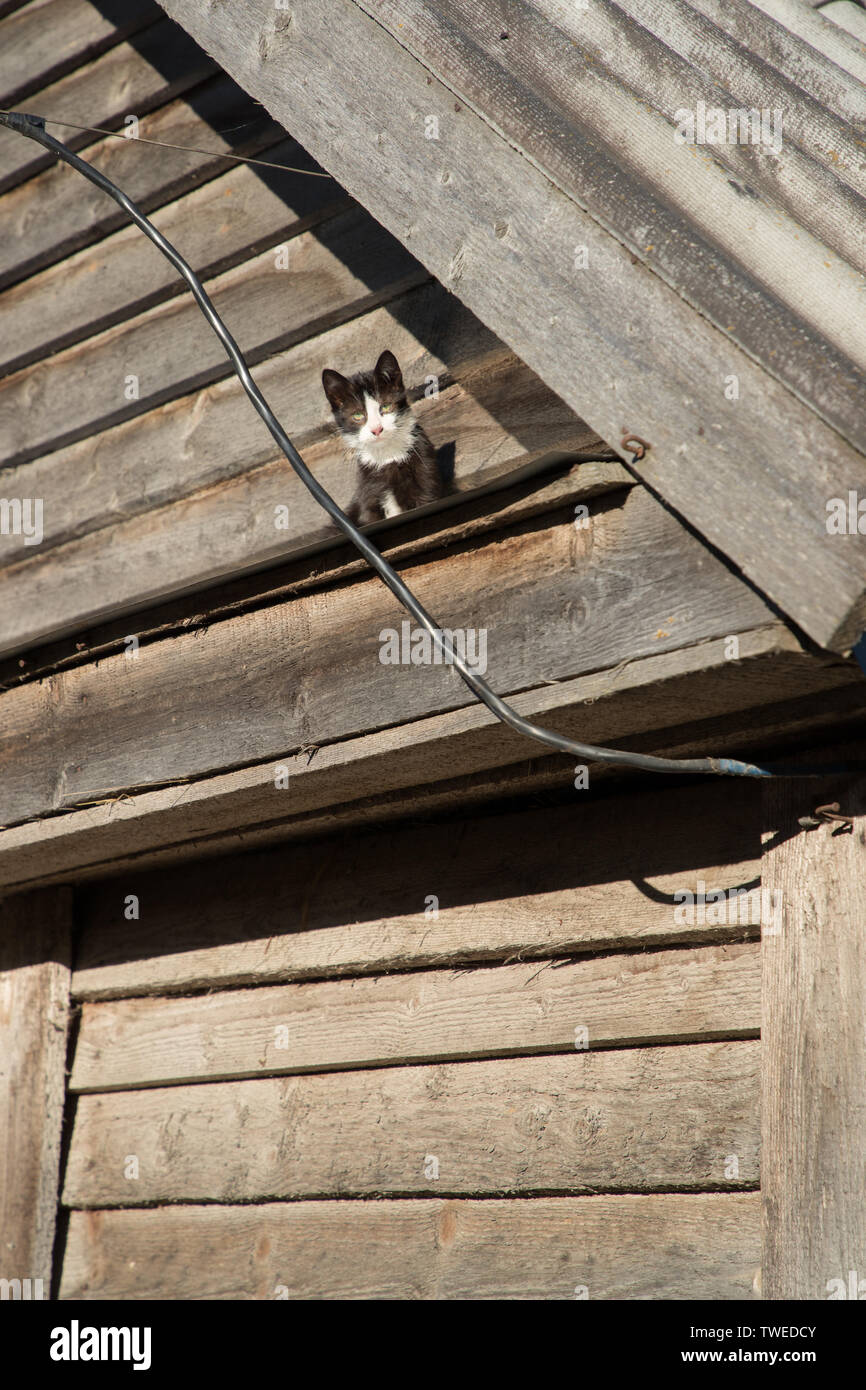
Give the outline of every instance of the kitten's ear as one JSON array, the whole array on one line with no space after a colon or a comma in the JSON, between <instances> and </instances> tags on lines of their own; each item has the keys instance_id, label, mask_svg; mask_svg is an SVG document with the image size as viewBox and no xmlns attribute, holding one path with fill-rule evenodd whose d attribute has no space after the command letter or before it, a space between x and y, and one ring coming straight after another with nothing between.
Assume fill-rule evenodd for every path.
<instances>
[{"instance_id":1,"label":"kitten's ear","mask_svg":"<svg viewBox=\"0 0 866 1390\"><path fill-rule=\"evenodd\" d=\"M375 366L375 376L379 379L398 389L402 389L403 383L401 370L395 355L389 350L384 350L380 356Z\"/></svg>"},{"instance_id":2,"label":"kitten's ear","mask_svg":"<svg viewBox=\"0 0 866 1390\"><path fill-rule=\"evenodd\" d=\"M350 393L350 384L346 377L332 369L325 369L322 374L322 383L324 391L329 402L334 409L340 408L346 401Z\"/></svg>"}]
</instances>

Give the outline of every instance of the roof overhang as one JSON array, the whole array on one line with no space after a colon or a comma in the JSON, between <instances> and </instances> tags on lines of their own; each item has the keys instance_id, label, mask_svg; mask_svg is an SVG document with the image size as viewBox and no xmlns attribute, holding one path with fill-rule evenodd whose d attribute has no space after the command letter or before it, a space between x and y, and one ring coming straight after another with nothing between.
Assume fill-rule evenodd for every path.
<instances>
[{"instance_id":1,"label":"roof overhang","mask_svg":"<svg viewBox=\"0 0 866 1390\"><path fill-rule=\"evenodd\" d=\"M816 14L809 21L831 32L830 57L745 0L573 5L565 0L295 0L285 9L265 0L230 6L163 0L163 7L440 279L612 445L633 434L651 444L638 474L816 642L834 650L850 649L866 625L866 544L848 522L835 530L830 514L866 495L866 347L863 147L866 65L861 44ZM695 140L707 138L706 112L764 110L768 121L757 143L677 143L695 112Z\"/></svg>"}]
</instances>

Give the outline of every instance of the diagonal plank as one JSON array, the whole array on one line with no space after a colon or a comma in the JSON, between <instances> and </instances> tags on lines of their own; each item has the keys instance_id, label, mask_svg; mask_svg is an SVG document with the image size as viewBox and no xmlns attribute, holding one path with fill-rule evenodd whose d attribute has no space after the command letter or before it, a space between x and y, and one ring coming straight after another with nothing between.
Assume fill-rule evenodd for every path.
<instances>
[{"instance_id":1,"label":"diagonal plank","mask_svg":"<svg viewBox=\"0 0 866 1390\"><path fill-rule=\"evenodd\" d=\"M180 28L164 18L149 26L135 42L123 42L87 64L28 96L27 107L47 119L122 129L126 114L141 115L187 90L215 72L215 65ZM55 162L53 155L32 154L36 146L4 126L0 131L0 194ZM97 138L89 132L60 127L60 137L71 149L82 149Z\"/></svg>"},{"instance_id":2,"label":"diagonal plank","mask_svg":"<svg viewBox=\"0 0 866 1390\"><path fill-rule=\"evenodd\" d=\"M161 17L161 10L152 0L63 0L31 0L3 23L0 33L0 106L11 107L29 92L59 78L71 69L83 64ZM50 43L45 42L50 30Z\"/></svg>"},{"instance_id":3,"label":"diagonal plank","mask_svg":"<svg viewBox=\"0 0 866 1390\"><path fill-rule=\"evenodd\" d=\"M283 137L280 127L224 74L201 83L185 95L141 117L139 128L142 143L110 136L98 141L87 151L86 158L121 187L146 212L179 197L226 170L225 152L254 156ZM125 214L99 188L80 178L74 199L70 198L69 169L59 162L3 194L2 213L7 234L0 241L0 289L13 284L129 224ZM143 143L144 139L188 148L182 149L157 148ZM188 152L190 148L213 152L210 157Z\"/></svg>"},{"instance_id":4,"label":"diagonal plank","mask_svg":"<svg viewBox=\"0 0 866 1390\"><path fill-rule=\"evenodd\" d=\"M188 295L164 303L0 381L0 445L7 463L21 462L72 442L227 375L231 371L222 346ZM360 208L351 206L312 230L304 231L285 242L285 265L277 253L290 228L284 223L268 250L208 282L208 294L252 364L352 317L429 277L411 255Z\"/></svg>"},{"instance_id":5,"label":"diagonal plank","mask_svg":"<svg viewBox=\"0 0 866 1390\"><path fill-rule=\"evenodd\" d=\"M0 295L0 313L8 334L0 348L0 376L8 374L184 291L185 285L167 259L157 255L136 228L125 228ZM349 203L332 179L269 171L238 166L151 215L160 232L179 247L200 277L210 278L305 230ZM287 139L263 152L262 157L284 165L317 170L298 143Z\"/></svg>"}]
</instances>

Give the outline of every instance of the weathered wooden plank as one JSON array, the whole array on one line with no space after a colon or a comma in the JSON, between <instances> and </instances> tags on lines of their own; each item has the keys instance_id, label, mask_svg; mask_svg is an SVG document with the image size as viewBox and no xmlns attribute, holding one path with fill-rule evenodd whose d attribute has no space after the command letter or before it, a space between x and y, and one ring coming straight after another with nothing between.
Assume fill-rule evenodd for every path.
<instances>
[{"instance_id":1,"label":"weathered wooden plank","mask_svg":"<svg viewBox=\"0 0 866 1390\"><path fill-rule=\"evenodd\" d=\"M161 17L161 10L150 0L100 0L97 5L90 0L31 0L4 23L0 34L0 105L11 107L36 88L58 79L72 68L92 60L109 47L137 32ZM46 43L46 31L50 31L50 43Z\"/></svg>"},{"instance_id":2,"label":"weathered wooden plank","mask_svg":"<svg viewBox=\"0 0 866 1390\"><path fill-rule=\"evenodd\" d=\"M0 697L2 790L0 813L5 824L120 791L285 756L291 751L472 703L471 694L448 665L383 663L383 631L401 634L405 611L377 579L366 579L340 590L315 592L146 646L133 658L118 652L97 665L58 672L44 682L7 691ZM412 568L413 588L422 603L448 628L473 633L493 686L505 693L763 626L771 617L764 603L642 489L631 489L622 505L602 497L585 527L575 527L572 507L516 529L423 561ZM283 793L275 790L275 809L286 810Z\"/></svg>"},{"instance_id":3,"label":"weathered wooden plank","mask_svg":"<svg viewBox=\"0 0 866 1390\"><path fill-rule=\"evenodd\" d=\"M120 43L95 60L28 96L27 104L34 112L51 120L122 129L126 114L140 115L172 99L214 73L216 65L179 26L164 18L144 30L133 42ZM0 193L29 178L53 162L54 156L33 153L39 147L4 126L0 131ZM59 138L71 149L81 149L94 142L93 134L64 127Z\"/></svg>"},{"instance_id":4,"label":"weathered wooden plank","mask_svg":"<svg viewBox=\"0 0 866 1390\"><path fill-rule=\"evenodd\" d=\"M866 15L860 5L850 0L830 0L830 3L821 4L819 11L822 18L828 19L845 30L862 44L866 41ZM834 60L849 71L850 54L846 51L844 55L835 56ZM862 57L862 53L858 53L856 57Z\"/></svg>"},{"instance_id":5,"label":"weathered wooden plank","mask_svg":"<svg viewBox=\"0 0 866 1390\"><path fill-rule=\"evenodd\" d=\"M0 0L0 19L4 18L26 4L28 0Z\"/></svg>"},{"instance_id":6,"label":"weathered wooden plank","mask_svg":"<svg viewBox=\"0 0 866 1390\"><path fill-rule=\"evenodd\" d=\"M0 904L0 1232L0 1280L42 1280L44 1298L49 1298L59 1175L61 1132L65 1094L70 967L71 893L62 887L9 898Z\"/></svg>"},{"instance_id":7,"label":"weathered wooden plank","mask_svg":"<svg viewBox=\"0 0 866 1390\"><path fill-rule=\"evenodd\" d=\"M866 1065L866 961L862 933L866 918L866 782L849 779L835 783L786 782L766 788L764 869L767 888L779 906L778 931L763 934L763 1051L762 1072L764 1153L762 1290L766 1299L863 1298L866 1261L866 1211L863 1200L863 1166L866 1149L866 1100L862 1084ZM854 818L851 834L828 824L808 832L798 827L798 818L837 798L844 813Z\"/></svg>"},{"instance_id":8,"label":"weathered wooden plank","mask_svg":"<svg viewBox=\"0 0 866 1390\"><path fill-rule=\"evenodd\" d=\"M423 1199L367 1202L310 1202L228 1207L205 1206L123 1211L72 1212L60 1291L60 1299L464 1299L694 1299L721 1300L749 1298L759 1254L759 1199L756 1193L662 1194L487 1201Z\"/></svg>"},{"instance_id":9,"label":"weathered wooden plank","mask_svg":"<svg viewBox=\"0 0 866 1390\"><path fill-rule=\"evenodd\" d=\"M137 228L127 228L0 295L0 313L8 336L0 349L0 375L6 375L39 358L95 334L182 291L186 287L166 258L157 256ZM350 204L333 179L235 166L232 170L153 214L154 225L179 248L202 279L213 277L295 235ZM316 172L318 168L295 141L287 140L263 152L263 158Z\"/></svg>"},{"instance_id":10,"label":"weathered wooden plank","mask_svg":"<svg viewBox=\"0 0 866 1390\"><path fill-rule=\"evenodd\" d=\"M768 6L748 0L636 0L624 0L620 9L659 38L668 49L681 55L697 71L706 73L737 98L737 105L768 107L781 105L784 113L785 144L791 139L824 162L833 163L834 130L841 134L848 152L856 129L863 121L863 91L861 80L766 15ZM839 158L839 178L860 184L864 175L858 159ZM757 171L759 182L773 174L778 164ZM810 138L809 122L815 121ZM545 5L559 0L542 0Z\"/></svg>"},{"instance_id":11,"label":"weathered wooden plank","mask_svg":"<svg viewBox=\"0 0 866 1390\"><path fill-rule=\"evenodd\" d=\"M564 502L587 504L637 485L616 458L596 457L596 450L556 449L539 453L519 453L520 445L459 385L443 391L463 420L459 469L463 465L468 483L434 503L371 525L367 530L396 563L559 509ZM249 552L221 585L208 588L207 611L210 621L322 587L325 582L334 585L369 574L365 562L334 528L310 531L297 547L290 541L281 563L269 562L267 578L259 571L240 573ZM126 641L128 618L121 617L88 631L84 640L63 636L25 657L0 660L0 687L7 690L62 668L100 659ZM198 594L191 591L150 609L139 623L139 639L151 640L204 621ZM308 460L332 455L332 434L304 450ZM847 664L837 659L822 663L840 674L847 670ZM348 481L344 471L334 484L341 498ZM208 499L194 496L189 503L200 514ZM584 442L578 434L559 438L566 445ZM275 464L260 471L264 481L273 480ZM234 488L233 484L214 490L218 499ZM257 487L258 471L246 480L249 487ZM221 527L220 506L210 520ZM503 376L509 376L508 360L499 365ZM522 396L526 381L516 383L517 394ZM288 531L296 519L292 511ZM446 456L453 446L443 445Z\"/></svg>"},{"instance_id":12,"label":"weathered wooden plank","mask_svg":"<svg viewBox=\"0 0 866 1390\"><path fill-rule=\"evenodd\" d=\"M334 529L318 504L281 458L254 471L107 529L101 528L78 541L36 554L34 560L0 571L0 602L5 616L0 628L0 650L10 652L134 609L152 601L276 564L316 546L334 546ZM454 479L462 497L547 468L558 457L567 468L567 458L594 444L594 435L521 364L506 361L497 364L496 398L484 406L462 386L453 386L436 397L423 400L418 413L434 442L458 436L453 449ZM560 500L588 505L593 498L634 482L617 461L583 464L570 481L540 487L535 506L528 500L501 524L532 511L552 510ZM330 434L305 451L306 462L341 504L348 505L357 480L338 440ZM536 453L524 452L516 435L531 434L527 426L537 418ZM424 510L431 529L445 521L440 503ZM495 523L500 508L490 501L486 528ZM377 534L404 527L405 523L396 521L376 527ZM438 540L433 533L415 547L430 549Z\"/></svg>"},{"instance_id":13,"label":"weathered wooden plank","mask_svg":"<svg viewBox=\"0 0 866 1390\"><path fill-rule=\"evenodd\" d=\"M76 1091L103 1091L197 1080L222 1080L357 1067L576 1050L576 1027L586 1029L579 1046L589 1048L757 1036L760 1025L760 971L758 943L746 942L695 949L600 957L576 963L554 962L540 972L537 961L458 974L442 971L238 991L191 999L152 998L85 1005L70 1085Z\"/></svg>"},{"instance_id":14,"label":"weathered wooden plank","mask_svg":"<svg viewBox=\"0 0 866 1390\"><path fill-rule=\"evenodd\" d=\"M281 138L285 132L229 78L221 75L140 119L141 138L215 152L211 158L177 149L161 148L111 136L96 142L86 156L148 212L225 171L228 165L221 152L255 155ZM0 287L6 287L129 223L124 213L99 189L80 176L73 184L68 167L59 163L3 195L2 210L6 234L0 243Z\"/></svg>"},{"instance_id":15,"label":"weathered wooden plank","mask_svg":"<svg viewBox=\"0 0 866 1390\"><path fill-rule=\"evenodd\" d=\"M411 243L414 253L608 440L633 429L654 446L639 467L646 479L820 643L844 649L861 633L866 617L866 554L856 535L828 536L826 500L857 488L863 477L863 458L759 364L688 304L632 251L585 213L490 124L459 101L460 74L449 68L448 89L396 39L349 1L299 0L289 22L264 0L253 0L230 26L219 10L204 14L187 0L168 0L166 5L272 112L290 114L293 132L387 227ZM439 120L440 140L423 138L431 116ZM586 248L587 274L576 270L575 248ZM738 399L724 395L731 378L738 380ZM358 50L373 56L362 68L353 60ZM416 203L406 192L411 187L425 190Z\"/></svg>"},{"instance_id":16,"label":"weathered wooden plank","mask_svg":"<svg viewBox=\"0 0 866 1390\"><path fill-rule=\"evenodd\" d=\"M221 344L189 296L164 303L0 381L0 448L7 463L23 462L228 375L231 369ZM427 272L361 208L351 208L285 242L285 268L274 247L208 282L208 295L252 364L347 320L427 279Z\"/></svg>"},{"instance_id":17,"label":"weathered wooden plank","mask_svg":"<svg viewBox=\"0 0 866 1390\"><path fill-rule=\"evenodd\" d=\"M856 381L866 389L866 333L856 300L864 294L866 183L861 173L853 220L862 234L852 249L856 271L830 253L825 242L763 197L748 198L728 167L674 142L673 111L656 111L637 99L631 86L596 61L616 43L622 19L592 40L582 13L558 0L516 7L506 43L499 39L499 0L447 0L433 7L424 0L379 0L371 9L427 67L477 109L483 111L574 200L604 226L616 226L619 238L692 304L802 398L817 403L825 416L866 453L866 418L851 403ZM680 110L690 100L676 73L671 79ZM852 160L861 161L849 131L837 129ZM851 197L835 210L837 222L852 221ZM693 79L691 90L712 106L713 95ZM810 176L805 194L810 206L816 201L816 182ZM807 161L801 161L800 176L814 164L814 132ZM779 341L787 345L783 364L777 365ZM832 192L822 186L824 203L833 207ZM655 68L657 44L646 57Z\"/></svg>"},{"instance_id":18,"label":"weathered wooden plank","mask_svg":"<svg viewBox=\"0 0 866 1390\"><path fill-rule=\"evenodd\" d=\"M0 882L12 886L86 877L224 853L412 816L461 811L505 795L560 788L568 767L563 759L527 757L527 745L477 705L362 736L285 758L292 789L291 807L281 811L274 803L273 761L121 797L103 796L65 813L0 832ZM797 735L800 746L862 712L864 691L859 671L821 663L804 654L781 623L740 636L740 658L732 662L727 640L710 641L515 695L512 704L524 715L583 740L672 756L766 754L768 741Z\"/></svg>"},{"instance_id":19,"label":"weathered wooden plank","mask_svg":"<svg viewBox=\"0 0 866 1390\"><path fill-rule=\"evenodd\" d=\"M862 83L866 83L866 57L860 35L846 33L844 29L831 25L822 12L791 0L754 0L755 5L775 22L768 37L778 43L779 29L790 31L813 51L825 56L830 62ZM753 30L747 28L747 18L742 12L747 7L741 3L733 8L736 18L738 36L747 32L751 35Z\"/></svg>"},{"instance_id":20,"label":"weathered wooden plank","mask_svg":"<svg viewBox=\"0 0 866 1390\"><path fill-rule=\"evenodd\" d=\"M684 921L675 895L707 889L755 888L759 881L758 794L747 784L730 783L627 795L601 803L463 820L456 836L452 823L396 825L305 844L146 872L129 867L121 877L82 890L78 909L82 926L73 987L77 997L89 999L333 975L355 975L474 961L561 956L576 952L741 939L755 933L760 916L746 906ZM139 917L127 921L123 908L130 893L138 899ZM429 914L433 895L438 916Z\"/></svg>"},{"instance_id":21,"label":"weathered wooden plank","mask_svg":"<svg viewBox=\"0 0 866 1390\"><path fill-rule=\"evenodd\" d=\"M781 109L785 114L782 146L771 155L772 183L767 182L766 159L748 143L726 143L712 146L713 164L733 175L723 195L741 203L746 187L760 203L762 214L777 217L780 208L855 268L866 269L863 196L866 186L852 139L851 123L841 115L840 106L854 119L862 114L863 97L858 92L856 107L850 91L833 94L840 99L829 106L808 98L792 79L771 69L688 6L645 1L619 6L600 4L578 11L566 0L533 0L533 8L580 45L584 54L603 58L615 51L615 74L608 70L603 77L587 69L592 88L604 81L604 103L593 110L593 119L610 125L607 84L614 84L621 104L628 101L628 92L665 118L660 149L670 155L670 121L676 111L731 107L733 92L742 108ZM720 206L717 218L707 219L700 198L719 199L706 188L701 195L696 179L709 177L704 160L695 159L672 187L675 205L700 218L706 234L725 237ZM678 245L673 260L666 249L657 254L667 257L667 271L681 289L688 260ZM776 274L782 257L778 229L775 225L763 258ZM650 174L645 145L654 128L632 132L629 143L641 147L639 173ZM729 216L729 232L742 226L742 209L737 205ZM654 180L670 180L677 171L663 166L653 173ZM743 243L726 240L729 251L742 257ZM766 304L760 320L766 325Z\"/></svg>"},{"instance_id":22,"label":"weathered wooden plank","mask_svg":"<svg viewBox=\"0 0 866 1390\"><path fill-rule=\"evenodd\" d=\"M233 374L188 398L181 398L50 455L4 472L4 495L45 498L43 544L50 545L150 509L269 463L274 457L274 443ZM464 381L482 405L503 411L499 381L490 368L508 363L507 371L521 370L501 343L440 286L430 282L373 311L261 363L252 373L280 418L286 421L295 442L304 448L330 434L329 411L319 382L325 362L347 372L369 364L386 344L399 357L407 381L417 394L426 379L433 376L443 387L454 377ZM522 423L519 412L509 411L505 420L510 433L527 449L536 449L536 432L550 419L556 429L577 417L548 389L539 384L541 413ZM4 562L32 556L22 537L0 536ZM453 428L464 424L458 407ZM436 442L455 438L445 433Z\"/></svg>"},{"instance_id":23,"label":"weathered wooden plank","mask_svg":"<svg viewBox=\"0 0 866 1390\"><path fill-rule=\"evenodd\" d=\"M266 1198L374 1195L586 1192L659 1189L734 1190L755 1186L758 1176L758 1042L745 1041L380 1069L79 1096L64 1186L64 1202L71 1207L105 1207L168 1201L240 1201ZM137 1178L129 1178L131 1156L137 1160Z\"/></svg>"}]
</instances>

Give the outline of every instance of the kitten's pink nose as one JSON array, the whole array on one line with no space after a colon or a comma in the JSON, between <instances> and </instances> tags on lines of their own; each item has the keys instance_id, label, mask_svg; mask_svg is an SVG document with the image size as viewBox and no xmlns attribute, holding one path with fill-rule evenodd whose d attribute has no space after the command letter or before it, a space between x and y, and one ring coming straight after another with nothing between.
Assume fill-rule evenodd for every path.
<instances>
[{"instance_id":1,"label":"kitten's pink nose","mask_svg":"<svg viewBox=\"0 0 866 1390\"><path fill-rule=\"evenodd\" d=\"M383 427L380 423L379 425L371 425L370 428L373 435L378 437L383 431Z\"/></svg>"}]
</instances>

